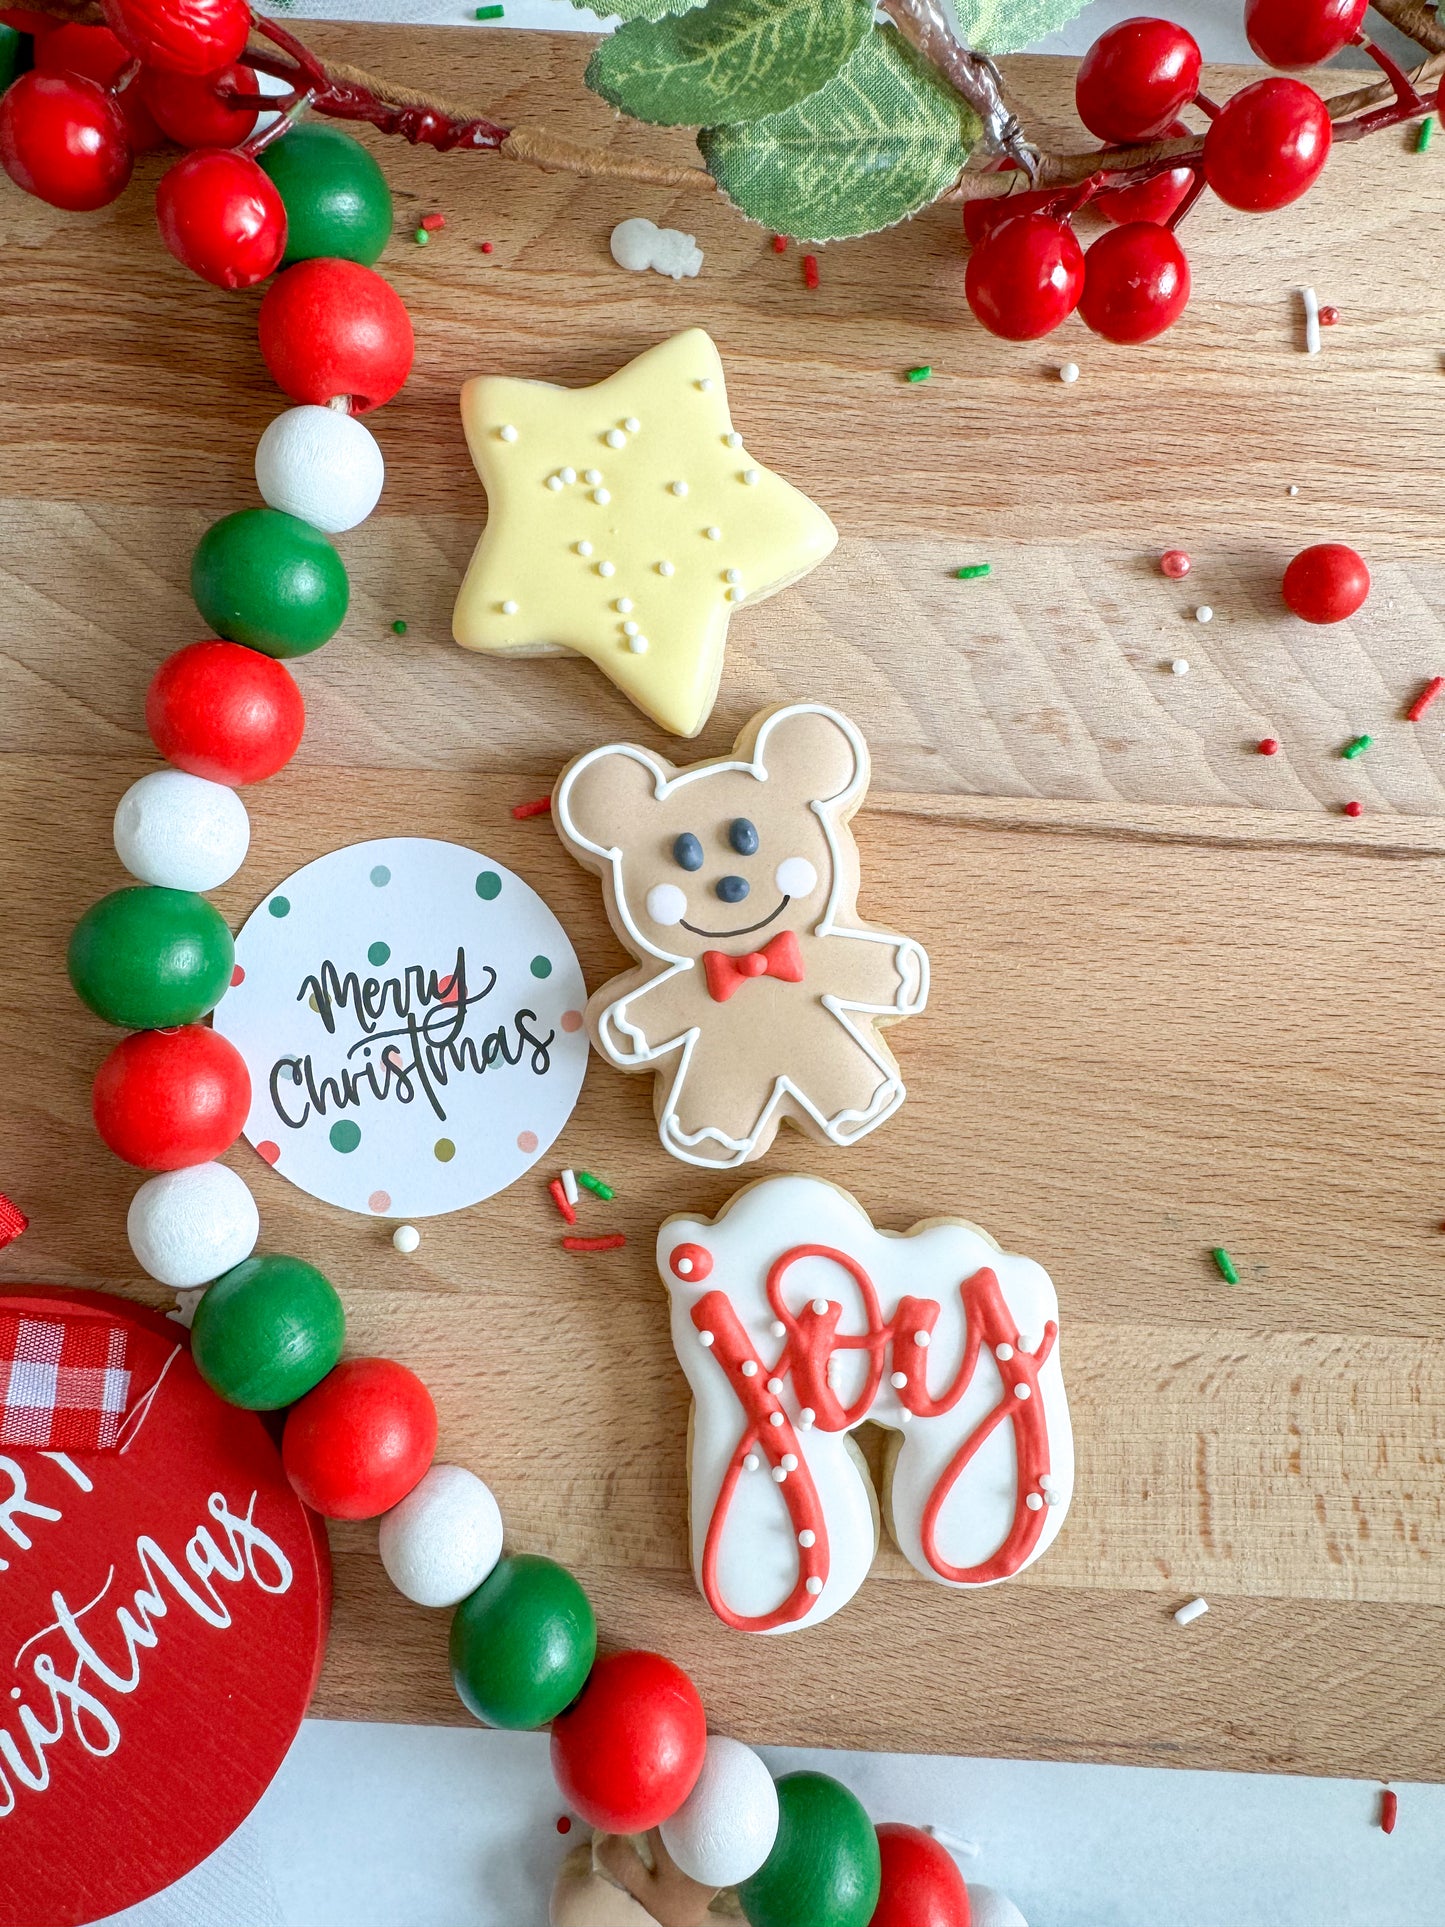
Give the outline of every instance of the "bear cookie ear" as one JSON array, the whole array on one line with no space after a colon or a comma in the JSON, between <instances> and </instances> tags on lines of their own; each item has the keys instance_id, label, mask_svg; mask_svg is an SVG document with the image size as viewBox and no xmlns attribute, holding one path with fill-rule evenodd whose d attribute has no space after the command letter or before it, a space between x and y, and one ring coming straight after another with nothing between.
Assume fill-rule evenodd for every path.
<instances>
[{"instance_id":1,"label":"bear cookie ear","mask_svg":"<svg viewBox=\"0 0 1445 1927\"><path fill-rule=\"evenodd\" d=\"M856 802L867 788L869 768L867 745L857 727L839 713L819 705L797 704L773 711L759 721L751 758L765 770L770 791L797 804Z\"/></svg>"},{"instance_id":2,"label":"bear cookie ear","mask_svg":"<svg viewBox=\"0 0 1445 1927\"><path fill-rule=\"evenodd\" d=\"M638 745L612 744L585 753L568 765L554 791L553 817L565 838L602 856L634 840L643 811L656 800L659 786L671 772Z\"/></svg>"}]
</instances>

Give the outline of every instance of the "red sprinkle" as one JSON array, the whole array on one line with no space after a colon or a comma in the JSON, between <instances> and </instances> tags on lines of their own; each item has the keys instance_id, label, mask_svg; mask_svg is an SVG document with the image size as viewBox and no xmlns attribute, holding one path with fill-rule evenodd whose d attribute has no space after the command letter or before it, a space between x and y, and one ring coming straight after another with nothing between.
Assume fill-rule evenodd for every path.
<instances>
[{"instance_id":1,"label":"red sprinkle","mask_svg":"<svg viewBox=\"0 0 1445 1927\"><path fill-rule=\"evenodd\" d=\"M422 216L419 222L419 228L429 233L438 231L446 227L446 218L444 214L438 212Z\"/></svg>"},{"instance_id":2,"label":"red sprinkle","mask_svg":"<svg viewBox=\"0 0 1445 1927\"><path fill-rule=\"evenodd\" d=\"M1342 809L1344 814L1352 818L1358 818L1363 813L1363 805L1358 801L1351 800L1343 804Z\"/></svg>"},{"instance_id":3,"label":"red sprinkle","mask_svg":"<svg viewBox=\"0 0 1445 1927\"><path fill-rule=\"evenodd\" d=\"M1388 1788L1382 1791L1380 1809L1379 1824L1382 1831L1387 1835L1393 1833L1396 1824L1398 1809L1398 1797L1394 1791Z\"/></svg>"},{"instance_id":4,"label":"red sprinkle","mask_svg":"<svg viewBox=\"0 0 1445 1927\"><path fill-rule=\"evenodd\" d=\"M1445 687L1445 677L1436 675L1427 682L1407 711L1407 720L1415 722L1420 720Z\"/></svg>"},{"instance_id":5,"label":"red sprinkle","mask_svg":"<svg viewBox=\"0 0 1445 1927\"><path fill-rule=\"evenodd\" d=\"M560 1179L553 1179L549 1185L549 1190L560 1214L568 1225L576 1224L576 1211L567 1198Z\"/></svg>"},{"instance_id":6,"label":"red sprinkle","mask_svg":"<svg viewBox=\"0 0 1445 1927\"><path fill-rule=\"evenodd\" d=\"M781 254L786 251L788 244L787 238L780 234L775 234L772 238L772 248L775 253Z\"/></svg>"},{"instance_id":7,"label":"red sprinkle","mask_svg":"<svg viewBox=\"0 0 1445 1927\"><path fill-rule=\"evenodd\" d=\"M551 812L552 801L549 795L528 803L513 806L511 813L515 820L524 820Z\"/></svg>"},{"instance_id":8,"label":"red sprinkle","mask_svg":"<svg viewBox=\"0 0 1445 1927\"><path fill-rule=\"evenodd\" d=\"M484 254L491 254L493 251L493 243L486 241L480 244L480 251Z\"/></svg>"},{"instance_id":9,"label":"red sprinkle","mask_svg":"<svg viewBox=\"0 0 1445 1927\"><path fill-rule=\"evenodd\" d=\"M571 1832L572 1821L566 1814L556 1820L556 1830L559 1835L565 1835Z\"/></svg>"},{"instance_id":10,"label":"red sprinkle","mask_svg":"<svg viewBox=\"0 0 1445 1927\"><path fill-rule=\"evenodd\" d=\"M0 1249L17 1239L27 1229L29 1221L26 1215L4 1194L0 1194Z\"/></svg>"},{"instance_id":11,"label":"red sprinkle","mask_svg":"<svg viewBox=\"0 0 1445 1927\"><path fill-rule=\"evenodd\" d=\"M1278 753L1280 745L1276 739L1268 737L1260 740L1257 746L1258 753L1265 756L1273 756Z\"/></svg>"},{"instance_id":12,"label":"red sprinkle","mask_svg":"<svg viewBox=\"0 0 1445 1927\"><path fill-rule=\"evenodd\" d=\"M815 291L819 285L819 270L817 258L814 254L807 254L803 260L803 267L804 281L807 288Z\"/></svg>"},{"instance_id":13,"label":"red sprinkle","mask_svg":"<svg viewBox=\"0 0 1445 1927\"><path fill-rule=\"evenodd\" d=\"M1318 320L1322 326L1329 327L1337 325L1341 318L1339 308L1332 305L1319 308Z\"/></svg>"},{"instance_id":14,"label":"red sprinkle","mask_svg":"<svg viewBox=\"0 0 1445 1927\"><path fill-rule=\"evenodd\" d=\"M1172 550L1163 554L1160 560L1161 571L1166 577L1176 580L1181 579L1188 575L1192 565L1188 553L1181 550Z\"/></svg>"},{"instance_id":15,"label":"red sprinkle","mask_svg":"<svg viewBox=\"0 0 1445 1927\"><path fill-rule=\"evenodd\" d=\"M564 1249L575 1252L597 1252L614 1250L625 1246L627 1242L626 1237L620 1233L606 1236L593 1238L571 1237L563 1237L562 1244Z\"/></svg>"}]
</instances>

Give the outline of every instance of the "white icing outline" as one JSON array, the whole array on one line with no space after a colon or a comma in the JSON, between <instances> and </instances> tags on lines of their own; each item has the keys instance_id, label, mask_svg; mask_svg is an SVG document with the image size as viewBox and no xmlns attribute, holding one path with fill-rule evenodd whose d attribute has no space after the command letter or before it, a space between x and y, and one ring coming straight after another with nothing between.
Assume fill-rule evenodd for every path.
<instances>
[{"instance_id":1,"label":"white icing outline","mask_svg":"<svg viewBox=\"0 0 1445 1927\"><path fill-rule=\"evenodd\" d=\"M680 1050L679 1063L658 1122L662 1146L680 1160L707 1169L731 1169L747 1162L786 1098L792 1098L834 1146L849 1146L892 1116L905 1100L906 1089L870 1026L857 1027L845 1013L902 1018L919 1014L926 1006L929 987L929 956L916 940L889 932L835 927L842 882L838 836L848 807L867 790L868 754L863 735L849 719L827 705L800 702L774 710L759 726L751 760L712 759L666 775L666 766L648 750L630 743L601 745L577 759L567 771L553 799L553 812L565 839L602 860L609 868L611 898L630 946L672 967L605 1009L597 1023L598 1049L616 1067L630 1071ZM630 909L624 886L622 848L597 843L580 832L570 810L571 786L595 761L625 755L652 773L654 799L662 802L687 783L718 773L746 774L765 784L769 779L764 750L772 730L784 720L807 715L824 716L838 728L853 750L853 772L841 790L808 805L820 821L832 866L829 896L812 935L886 944L896 952L900 989L892 1004L857 1003L826 994L819 999L879 1071L882 1077L867 1111L843 1111L828 1119L786 1073L777 1077L749 1134L739 1140L712 1126L689 1134L676 1126L676 1108L701 1031L697 1025L652 1048L646 1046L644 1034L626 1021L627 1006L697 966L696 960L662 949L643 935ZM689 1155L694 1147L711 1140L730 1153L724 1158ZM625 1049L613 1032L633 1041ZM910 995L909 972L917 979Z\"/></svg>"}]
</instances>

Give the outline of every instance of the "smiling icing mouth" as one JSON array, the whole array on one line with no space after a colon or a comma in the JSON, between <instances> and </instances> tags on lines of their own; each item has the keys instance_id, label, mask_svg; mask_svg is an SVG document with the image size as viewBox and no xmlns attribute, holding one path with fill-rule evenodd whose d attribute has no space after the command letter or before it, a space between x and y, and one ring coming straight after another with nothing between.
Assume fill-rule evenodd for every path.
<instances>
[{"instance_id":1,"label":"smiling icing mouth","mask_svg":"<svg viewBox=\"0 0 1445 1927\"><path fill-rule=\"evenodd\" d=\"M679 920L682 927L692 933L706 937L727 938L743 936L762 929L775 920L786 908L792 899L788 894L784 894L774 911L767 917L758 922L737 929L726 931L709 931L689 923L684 919Z\"/></svg>"}]
</instances>

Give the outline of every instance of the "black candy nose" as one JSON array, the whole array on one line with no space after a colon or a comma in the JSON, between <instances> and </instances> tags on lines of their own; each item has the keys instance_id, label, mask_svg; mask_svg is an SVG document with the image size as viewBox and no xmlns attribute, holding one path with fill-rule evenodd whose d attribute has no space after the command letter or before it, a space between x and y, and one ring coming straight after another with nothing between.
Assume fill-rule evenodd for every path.
<instances>
[{"instance_id":1,"label":"black candy nose","mask_svg":"<svg viewBox=\"0 0 1445 1927\"><path fill-rule=\"evenodd\" d=\"M734 904L743 901L749 893L749 884L745 878L735 875L726 875L719 878L715 885L715 892L719 899L726 903Z\"/></svg>"}]
</instances>

